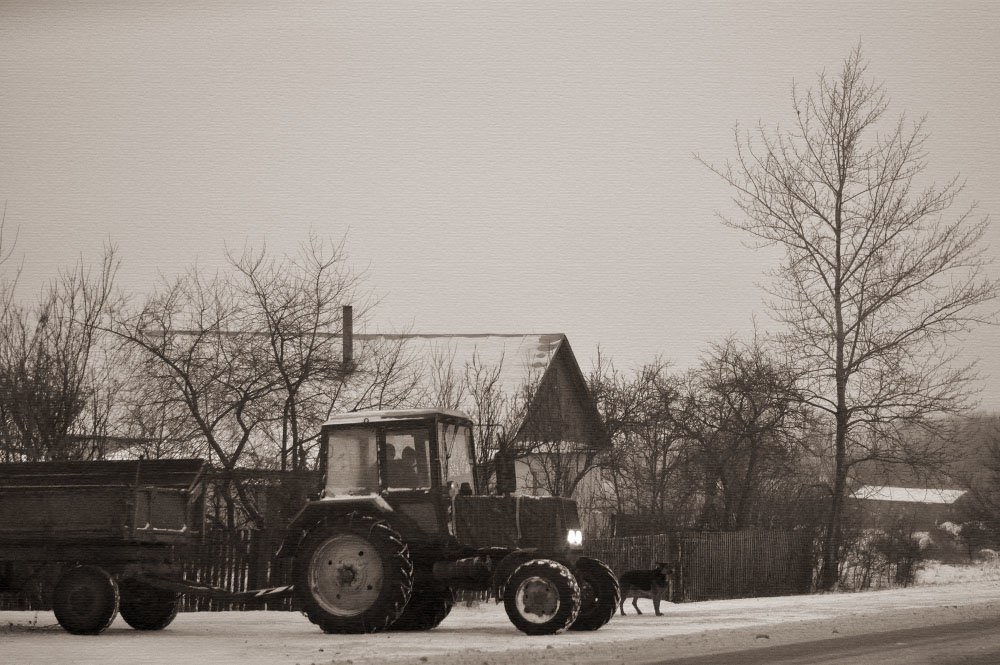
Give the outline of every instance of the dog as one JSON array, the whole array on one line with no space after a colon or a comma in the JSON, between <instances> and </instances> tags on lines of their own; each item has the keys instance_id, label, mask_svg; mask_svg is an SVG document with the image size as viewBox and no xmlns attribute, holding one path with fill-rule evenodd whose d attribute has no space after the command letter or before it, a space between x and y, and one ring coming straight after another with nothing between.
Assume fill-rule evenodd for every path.
<instances>
[{"instance_id":1,"label":"dog","mask_svg":"<svg viewBox=\"0 0 1000 665\"><path fill-rule=\"evenodd\" d=\"M642 614L637 605L638 598L652 598L656 616L661 616L660 607L660 601L665 598L669 601L672 596L673 576L672 564L657 561L656 567L650 570L634 570L623 573L619 578L621 589L620 611L622 616L625 616L624 603L628 597L632 597L632 604L638 614Z\"/></svg>"}]
</instances>

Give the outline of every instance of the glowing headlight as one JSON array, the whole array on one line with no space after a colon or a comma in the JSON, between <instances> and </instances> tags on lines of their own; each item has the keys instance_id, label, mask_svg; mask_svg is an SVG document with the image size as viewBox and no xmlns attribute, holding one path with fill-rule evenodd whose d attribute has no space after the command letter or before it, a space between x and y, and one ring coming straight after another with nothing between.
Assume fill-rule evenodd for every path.
<instances>
[{"instance_id":1,"label":"glowing headlight","mask_svg":"<svg viewBox=\"0 0 1000 665\"><path fill-rule=\"evenodd\" d=\"M582 531L577 529L570 529L567 533L567 540L570 545L582 545L583 539Z\"/></svg>"}]
</instances>

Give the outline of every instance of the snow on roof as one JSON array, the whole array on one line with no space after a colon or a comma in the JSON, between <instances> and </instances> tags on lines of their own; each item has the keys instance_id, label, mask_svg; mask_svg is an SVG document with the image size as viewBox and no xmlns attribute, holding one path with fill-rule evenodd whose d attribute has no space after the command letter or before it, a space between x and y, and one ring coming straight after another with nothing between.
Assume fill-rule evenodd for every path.
<instances>
[{"instance_id":1,"label":"snow on roof","mask_svg":"<svg viewBox=\"0 0 1000 665\"><path fill-rule=\"evenodd\" d=\"M385 422L429 417L441 415L450 418L467 420L469 416L459 411L448 409L401 409L403 410L364 411L350 412L331 416L326 425L334 425L357 424L372 422Z\"/></svg>"},{"instance_id":2,"label":"snow on roof","mask_svg":"<svg viewBox=\"0 0 1000 665\"><path fill-rule=\"evenodd\" d=\"M936 504L951 504L965 494L966 490L892 487L886 486L866 486L860 487L850 495L853 499Z\"/></svg>"},{"instance_id":3,"label":"snow on roof","mask_svg":"<svg viewBox=\"0 0 1000 665\"><path fill-rule=\"evenodd\" d=\"M457 372L464 373L465 364L475 361L478 366L498 371L498 386L503 394L514 395L524 387L540 379L547 369L552 359L566 338L562 333L550 334L454 334L450 335L412 334L402 335L408 349L412 351L428 365L427 371L421 373L424 381L428 383L435 374L430 365L450 363Z\"/></svg>"}]
</instances>

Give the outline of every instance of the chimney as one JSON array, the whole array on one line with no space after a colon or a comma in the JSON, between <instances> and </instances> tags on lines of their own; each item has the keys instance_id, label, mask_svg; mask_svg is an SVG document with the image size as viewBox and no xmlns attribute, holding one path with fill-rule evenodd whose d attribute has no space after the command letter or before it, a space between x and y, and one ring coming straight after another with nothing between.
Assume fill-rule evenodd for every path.
<instances>
[{"instance_id":1,"label":"chimney","mask_svg":"<svg viewBox=\"0 0 1000 665\"><path fill-rule=\"evenodd\" d=\"M342 306L342 339L343 345L342 364L345 368L350 367L353 363L353 308L349 305Z\"/></svg>"}]
</instances>

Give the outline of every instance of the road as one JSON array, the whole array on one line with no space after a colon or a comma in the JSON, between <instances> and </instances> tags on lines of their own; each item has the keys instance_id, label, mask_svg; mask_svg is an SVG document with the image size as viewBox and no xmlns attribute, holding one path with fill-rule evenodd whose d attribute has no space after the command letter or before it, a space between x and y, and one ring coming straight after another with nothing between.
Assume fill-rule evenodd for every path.
<instances>
[{"instance_id":1,"label":"road","mask_svg":"<svg viewBox=\"0 0 1000 665\"><path fill-rule=\"evenodd\" d=\"M1000 619L994 619L940 625L797 643L775 647L767 647L694 657L651 661L642 665L723 665L731 663L742 665L860 665L864 664L893 665L997 665L1000 661Z\"/></svg>"},{"instance_id":2,"label":"road","mask_svg":"<svg viewBox=\"0 0 1000 665\"><path fill-rule=\"evenodd\" d=\"M854 594L838 594L666 604L663 617L654 616L649 600L640 600L641 617L627 604L628 616L617 616L601 630L529 638L513 628L500 605L458 606L439 628L425 633L382 633L371 635L326 635L295 612L210 612L181 614L166 630L144 633L130 629L120 618L101 636L76 636L63 632L50 612L0 612L0 663L22 665L136 663L159 665L211 662L215 665L451 665L611 665L668 664L672 665L831 664L999 664L1000 658L1000 580Z\"/></svg>"}]
</instances>

